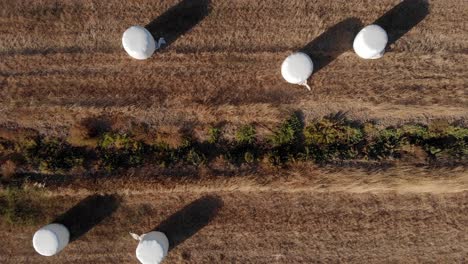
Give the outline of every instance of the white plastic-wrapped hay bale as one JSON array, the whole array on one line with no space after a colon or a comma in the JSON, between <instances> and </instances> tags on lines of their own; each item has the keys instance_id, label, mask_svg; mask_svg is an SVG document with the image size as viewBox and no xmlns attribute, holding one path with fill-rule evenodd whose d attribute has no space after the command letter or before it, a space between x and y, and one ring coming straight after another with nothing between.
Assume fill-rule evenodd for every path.
<instances>
[{"instance_id":1,"label":"white plastic-wrapped hay bale","mask_svg":"<svg viewBox=\"0 0 468 264\"><path fill-rule=\"evenodd\" d=\"M143 60L147 59L152 56L156 49L156 45L155 41L153 37L149 31L143 27L139 26L132 26L126 30L123 34L122 39L122 43L125 50L130 56L134 58L139 60Z\"/></svg>"},{"instance_id":2,"label":"white plastic-wrapped hay bale","mask_svg":"<svg viewBox=\"0 0 468 264\"><path fill-rule=\"evenodd\" d=\"M364 59L377 59L382 57L385 51L386 46L388 42L388 36L385 30L381 27L377 25L370 25L363 28L356 36L354 40L353 45L354 50L358 56Z\"/></svg>"},{"instance_id":3,"label":"white plastic-wrapped hay bale","mask_svg":"<svg viewBox=\"0 0 468 264\"><path fill-rule=\"evenodd\" d=\"M52 223L43 227L36 232L33 237L33 246L36 251L40 254L44 256L52 256L58 253L66 247L69 242L70 234L68 229L64 225L56 223Z\"/></svg>"},{"instance_id":4,"label":"white plastic-wrapped hay bale","mask_svg":"<svg viewBox=\"0 0 468 264\"><path fill-rule=\"evenodd\" d=\"M164 233L156 231L151 232L147 233L140 236L130 233L135 239L140 240L136 250L136 256L139 261L143 264L157 264L161 263L168 253L169 243L168 239Z\"/></svg>"},{"instance_id":5,"label":"white plastic-wrapped hay bale","mask_svg":"<svg viewBox=\"0 0 468 264\"><path fill-rule=\"evenodd\" d=\"M288 83L301 85L305 86L308 90L312 90L307 83L307 80L311 75L313 71L313 63L311 58L306 54L302 52L298 52L290 55L283 61L281 68L281 72L283 77Z\"/></svg>"}]
</instances>

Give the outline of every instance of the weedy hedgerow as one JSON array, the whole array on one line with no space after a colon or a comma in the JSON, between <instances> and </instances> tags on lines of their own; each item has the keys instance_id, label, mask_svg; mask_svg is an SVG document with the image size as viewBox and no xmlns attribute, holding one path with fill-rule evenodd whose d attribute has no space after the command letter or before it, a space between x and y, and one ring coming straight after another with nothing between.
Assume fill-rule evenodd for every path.
<instances>
[{"instance_id":1,"label":"weedy hedgerow","mask_svg":"<svg viewBox=\"0 0 468 264\"><path fill-rule=\"evenodd\" d=\"M369 157L376 159L382 159L386 157L397 158L398 156L398 149L402 144L404 140L400 130L392 128L388 128L381 131L380 132L375 140L369 144L369 148L368 153Z\"/></svg>"},{"instance_id":2,"label":"weedy hedgerow","mask_svg":"<svg viewBox=\"0 0 468 264\"><path fill-rule=\"evenodd\" d=\"M134 167L140 165L144 163L145 157L148 151L148 146L142 142L134 140L131 136L127 134L109 133L105 133L101 138L98 144L98 153L106 169L111 171L120 168Z\"/></svg>"},{"instance_id":3,"label":"weedy hedgerow","mask_svg":"<svg viewBox=\"0 0 468 264\"><path fill-rule=\"evenodd\" d=\"M318 161L325 161L334 158L339 157L344 159L349 158L355 158L359 152L358 148L358 144L362 142L364 135L362 129L360 128L353 127L342 122L337 122L327 119L323 119L318 121L313 122L304 129L305 143L309 152L307 156L311 156Z\"/></svg>"},{"instance_id":4,"label":"weedy hedgerow","mask_svg":"<svg viewBox=\"0 0 468 264\"><path fill-rule=\"evenodd\" d=\"M235 141L230 144L227 148L227 151L223 154L225 158L235 164L248 163L252 163L256 161L259 155L260 150L258 145L256 145L256 130L254 126L249 124L241 127L236 133Z\"/></svg>"},{"instance_id":5,"label":"weedy hedgerow","mask_svg":"<svg viewBox=\"0 0 468 264\"><path fill-rule=\"evenodd\" d=\"M297 157L299 157L303 151L304 144L303 143L303 131L304 125L298 114L299 113L295 113L277 128L273 133L270 138L271 150L267 153L268 159L273 165L281 165L286 163L289 161L295 161Z\"/></svg>"},{"instance_id":6,"label":"weedy hedgerow","mask_svg":"<svg viewBox=\"0 0 468 264\"><path fill-rule=\"evenodd\" d=\"M303 125L298 116L293 114L287 121L280 125L280 126L273 134L270 139L271 144L275 147L286 146L291 146L297 143L299 139L302 132Z\"/></svg>"},{"instance_id":7,"label":"weedy hedgerow","mask_svg":"<svg viewBox=\"0 0 468 264\"><path fill-rule=\"evenodd\" d=\"M299 115L294 114L275 129L270 136L262 139L257 137L254 125L245 125L236 132L234 140L219 140L222 134L220 129L211 127L209 131L210 139L202 142L189 135L185 135L177 146L171 146L163 142L148 143L127 133L107 132L100 136L95 146L75 146L61 139L41 136L20 138L16 141L1 139L2 152L15 157L15 164L23 171L34 169L46 172L67 172L76 167L83 168L87 166L108 171L141 166L150 163L162 166L183 165L200 166L222 156L233 164L253 163L263 160L268 160L275 165L281 165L299 160L313 160L321 163L335 160L368 159L382 160L400 158L402 154L417 148L427 154L424 158L427 162L438 159L458 161L466 160L468 153L468 128L450 125L425 126L419 125L406 125L398 127L378 128L370 123L356 125L344 119L323 118L304 124Z\"/></svg>"},{"instance_id":8,"label":"weedy hedgerow","mask_svg":"<svg viewBox=\"0 0 468 264\"><path fill-rule=\"evenodd\" d=\"M56 138L37 138L35 139L28 139L21 142L19 148L21 152L24 156L27 162L34 166L36 166L42 171L49 171L68 170L76 166L81 166L84 160L84 156L83 149L79 147L75 147L67 143Z\"/></svg>"}]
</instances>

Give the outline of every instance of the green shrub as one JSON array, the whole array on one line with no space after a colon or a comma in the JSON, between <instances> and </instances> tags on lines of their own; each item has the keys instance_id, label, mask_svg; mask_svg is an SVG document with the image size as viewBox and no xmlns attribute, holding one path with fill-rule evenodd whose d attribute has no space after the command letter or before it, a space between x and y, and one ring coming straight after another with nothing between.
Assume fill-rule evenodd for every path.
<instances>
[{"instance_id":1,"label":"green shrub","mask_svg":"<svg viewBox=\"0 0 468 264\"><path fill-rule=\"evenodd\" d=\"M182 142L180 146L176 148L170 148L167 144L163 144L151 149L151 153L156 160L160 165L164 167L175 164L180 163L185 163L197 166L201 165L206 163L207 159L203 151L210 150L216 148L212 145L220 139L210 138L208 144L205 142L197 142L194 138L189 135L185 135L182 139ZM213 134L218 134L213 136L218 136L219 128L218 131L212 130Z\"/></svg>"},{"instance_id":2,"label":"green shrub","mask_svg":"<svg viewBox=\"0 0 468 264\"><path fill-rule=\"evenodd\" d=\"M21 142L20 150L26 159L28 163L39 168L41 171L49 171L68 170L76 166L81 166L84 161L84 156L83 149L78 147L74 147L65 142L55 138L48 139L44 138L38 138L36 139L29 139Z\"/></svg>"},{"instance_id":3,"label":"green shrub","mask_svg":"<svg viewBox=\"0 0 468 264\"><path fill-rule=\"evenodd\" d=\"M445 146L448 147L447 152L452 156L462 159L467 159L468 157L468 128L464 128L460 127L450 126L447 130L448 136L455 138L455 142L451 145Z\"/></svg>"},{"instance_id":4,"label":"green shrub","mask_svg":"<svg viewBox=\"0 0 468 264\"><path fill-rule=\"evenodd\" d=\"M406 125L401 128L405 136L409 141L412 144L418 145L422 147L430 157L435 158L441 155L445 154L451 157L458 158L462 158L468 156L468 129L449 125L445 122L439 121L432 124L428 127L419 125Z\"/></svg>"},{"instance_id":5,"label":"green shrub","mask_svg":"<svg viewBox=\"0 0 468 264\"><path fill-rule=\"evenodd\" d=\"M131 135L109 132L101 134L99 138L94 138L96 144L79 147L73 146L57 138L45 138L37 135L10 140L0 139L0 154L5 160L11 159L23 170L39 168L44 171L70 171L74 166L83 168L85 164L96 164L111 171L116 169L139 166L149 161L164 166L174 164L190 164L198 166L221 155L234 164L251 163L261 160L267 160L276 165L282 165L288 162L312 159L321 163L336 159L346 159L369 158L374 159L397 158L403 153L407 153L403 146L417 147L420 154L423 149L424 161L429 158L442 160L457 159L466 159L468 155L468 128L451 125L441 121L428 126L418 125L405 125L398 128L381 129L370 123L357 126L353 125L343 118L326 118L309 123L305 129L299 114L294 114L283 123L265 140L257 140L256 129L252 124L244 126L237 130L234 142L220 141L221 129L213 127L209 128L207 141L199 142L188 132L179 136L176 145L158 142L168 142L160 139L153 145L145 144L141 136L137 139ZM7 175L12 173L3 172Z\"/></svg>"},{"instance_id":6,"label":"green shrub","mask_svg":"<svg viewBox=\"0 0 468 264\"><path fill-rule=\"evenodd\" d=\"M269 154L267 154L269 158L267 159L274 165L282 165L292 160L303 151L304 146L302 141L303 139L303 124L297 113L295 113L285 122L279 126L277 130L273 134L270 138L270 142L272 147Z\"/></svg>"},{"instance_id":7,"label":"green shrub","mask_svg":"<svg viewBox=\"0 0 468 264\"><path fill-rule=\"evenodd\" d=\"M250 125L247 125L243 126L237 131L236 136L236 141L240 144L251 144L255 143L256 137L256 130L254 126Z\"/></svg>"},{"instance_id":8,"label":"green shrub","mask_svg":"<svg viewBox=\"0 0 468 264\"><path fill-rule=\"evenodd\" d=\"M400 128L401 133L404 137L408 139L411 144L423 144L424 140L426 140L429 136L430 138L430 133L427 127L419 125L405 125Z\"/></svg>"},{"instance_id":9,"label":"green shrub","mask_svg":"<svg viewBox=\"0 0 468 264\"><path fill-rule=\"evenodd\" d=\"M134 140L130 135L125 134L109 133L105 133L101 138L98 145L99 156L103 164L106 169L111 171L120 168L134 167L143 164L147 153L148 147L143 142Z\"/></svg>"},{"instance_id":10,"label":"green shrub","mask_svg":"<svg viewBox=\"0 0 468 264\"><path fill-rule=\"evenodd\" d=\"M270 141L274 147L285 146L291 146L299 142L302 132L303 126L302 122L297 115L292 115L288 120L279 126L279 127L270 138Z\"/></svg>"},{"instance_id":11,"label":"green shrub","mask_svg":"<svg viewBox=\"0 0 468 264\"><path fill-rule=\"evenodd\" d=\"M468 128L459 127L453 126L449 126L446 131L447 135L450 136L451 136L459 140L467 140L468 138Z\"/></svg>"},{"instance_id":12,"label":"green shrub","mask_svg":"<svg viewBox=\"0 0 468 264\"><path fill-rule=\"evenodd\" d=\"M99 147L104 148L110 148L119 149L132 147L132 145L136 142L127 134L122 134L114 133L108 132L110 133L104 133L101 138L98 144Z\"/></svg>"},{"instance_id":13,"label":"green shrub","mask_svg":"<svg viewBox=\"0 0 468 264\"><path fill-rule=\"evenodd\" d=\"M381 131L375 140L369 144L368 149L368 157L375 159L382 159L390 157L399 157L399 149L404 142L404 138L402 136L402 131L398 129L389 128Z\"/></svg>"},{"instance_id":14,"label":"green shrub","mask_svg":"<svg viewBox=\"0 0 468 264\"><path fill-rule=\"evenodd\" d=\"M210 127L208 131L209 136L208 141L211 144L219 143L218 142L220 139L221 134L221 130L218 128L214 127Z\"/></svg>"},{"instance_id":15,"label":"green shrub","mask_svg":"<svg viewBox=\"0 0 468 264\"><path fill-rule=\"evenodd\" d=\"M185 157L185 159L188 163L192 165L197 166L204 164L206 161L206 157L201 153L196 150L197 149L191 148L187 153Z\"/></svg>"},{"instance_id":16,"label":"green shrub","mask_svg":"<svg viewBox=\"0 0 468 264\"><path fill-rule=\"evenodd\" d=\"M44 218L41 205L44 199L41 192L37 190L27 190L15 188L8 188L0 192L0 215L3 221L12 225L35 225L38 221Z\"/></svg>"},{"instance_id":17,"label":"green shrub","mask_svg":"<svg viewBox=\"0 0 468 264\"><path fill-rule=\"evenodd\" d=\"M150 149L153 161L163 167L183 162L187 162L187 156L192 149L195 150L198 146L199 143L195 141L193 137L189 134L185 134L181 136L179 144L175 147L171 147L168 143L161 141L157 141L157 143ZM188 163L192 163L192 161L197 159L196 157Z\"/></svg>"},{"instance_id":18,"label":"green shrub","mask_svg":"<svg viewBox=\"0 0 468 264\"><path fill-rule=\"evenodd\" d=\"M250 125L247 125L240 128L236 133L235 141L228 145L222 154L226 160L228 160L232 163L239 165L246 162L251 163L255 162L258 156L259 148L260 146L255 144L256 142L256 131L254 126Z\"/></svg>"},{"instance_id":19,"label":"green shrub","mask_svg":"<svg viewBox=\"0 0 468 264\"><path fill-rule=\"evenodd\" d=\"M255 147L251 145L234 143L229 146L222 154L224 158L234 164L239 165L245 162L246 162L246 154L248 152L250 153L248 158L247 159L252 160L252 163L255 159L255 156L253 152L255 151Z\"/></svg>"},{"instance_id":20,"label":"green shrub","mask_svg":"<svg viewBox=\"0 0 468 264\"><path fill-rule=\"evenodd\" d=\"M337 121L326 119L321 119L323 120L315 121L304 129L304 134L307 153L307 157L311 156L320 161L325 161L337 157L344 158L353 158L358 155L357 144L363 140L364 135L362 129L352 127L346 124L342 121Z\"/></svg>"},{"instance_id":21,"label":"green shrub","mask_svg":"<svg viewBox=\"0 0 468 264\"><path fill-rule=\"evenodd\" d=\"M444 127L446 129L442 130L439 125L437 130L432 129L423 139L421 144L426 151L432 158L436 158L441 155L445 154L451 157L458 158L456 159L466 158L468 154L468 129L459 127L450 126Z\"/></svg>"},{"instance_id":22,"label":"green shrub","mask_svg":"<svg viewBox=\"0 0 468 264\"><path fill-rule=\"evenodd\" d=\"M171 148L167 143L159 141L158 141L153 145L151 146L150 150L152 151L153 159L156 163L163 167L165 167L178 161L177 156L175 153L174 149Z\"/></svg>"}]
</instances>

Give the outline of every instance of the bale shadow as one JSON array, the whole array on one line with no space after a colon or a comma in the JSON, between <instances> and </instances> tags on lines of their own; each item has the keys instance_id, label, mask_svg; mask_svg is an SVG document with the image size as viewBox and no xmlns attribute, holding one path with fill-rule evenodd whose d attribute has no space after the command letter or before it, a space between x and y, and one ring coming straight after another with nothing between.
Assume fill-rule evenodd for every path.
<instances>
[{"instance_id":1,"label":"bale shadow","mask_svg":"<svg viewBox=\"0 0 468 264\"><path fill-rule=\"evenodd\" d=\"M166 11L166 12L156 18L145 27L152 35L156 41L162 36L167 43L160 48L163 49L169 46L177 39L195 26L209 14L211 0L183 0L180 2Z\"/></svg>"},{"instance_id":2,"label":"bale shadow","mask_svg":"<svg viewBox=\"0 0 468 264\"><path fill-rule=\"evenodd\" d=\"M90 195L81 201L65 213L56 218L52 223L60 223L67 227L70 232L70 242L78 239L106 218L108 217L118 208L120 201L116 195Z\"/></svg>"},{"instance_id":3,"label":"bale shadow","mask_svg":"<svg viewBox=\"0 0 468 264\"><path fill-rule=\"evenodd\" d=\"M388 47L395 42L423 20L429 13L429 4L427 0L404 0L399 4L394 7L379 18L373 23L378 25L385 29L388 35Z\"/></svg>"},{"instance_id":4,"label":"bale shadow","mask_svg":"<svg viewBox=\"0 0 468 264\"><path fill-rule=\"evenodd\" d=\"M223 201L217 196L208 195L198 199L189 204L165 220L152 231L159 231L164 233L168 238L170 246L168 250L172 250L196 233L211 222L223 206Z\"/></svg>"},{"instance_id":5,"label":"bale shadow","mask_svg":"<svg viewBox=\"0 0 468 264\"><path fill-rule=\"evenodd\" d=\"M352 49L354 37L363 26L362 22L358 19L353 17L354 18L348 18L327 29L326 31L298 51L308 54L312 58L314 65L314 73L319 71L345 52Z\"/></svg>"}]
</instances>

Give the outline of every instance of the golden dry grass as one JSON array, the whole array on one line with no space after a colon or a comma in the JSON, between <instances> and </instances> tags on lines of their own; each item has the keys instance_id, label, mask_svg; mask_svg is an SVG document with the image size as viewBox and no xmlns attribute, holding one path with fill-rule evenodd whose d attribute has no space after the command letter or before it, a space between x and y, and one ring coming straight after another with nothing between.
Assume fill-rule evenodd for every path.
<instances>
[{"instance_id":1,"label":"golden dry grass","mask_svg":"<svg viewBox=\"0 0 468 264\"><path fill-rule=\"evenodd\" d=\"M1 1L0 26L2 33L0 37L0 95L1 123L15 123L53 133L64 133L63 127L70 126L78 119L101 114L133 118L148 123L152 126L177 126L225 122L236 125L254 121L269 126L274 125L292 110L301 109L308 119L340 111L346 112L350 118L362 120L376 119L387 125L405 121L424 122L436 118L466 122L467 43L465 18L468 11L466 0L430 1L430 14L420 23L394 44L382 60L362 61L351 51L347 51L313 76L310 82L314 92L286 84L279 74L280 63L289 53L305 46L329 28L343 20L354 17L368 25L397 4L398 0L385 0L378 3L363 1L321 1L312 3L302 0L286 1L237 1L233 3L214 0L210 5L210 13L189 31L177 39L166 49L143 62L130 59L121 48L120 40L122 32L129 26L135 24L146 25L180 1L167 1L67 1L44 0L40 1Z\"/></svg>"},{"instance_id":2,"label":"golden dry grass","mask_svg":"<svg viewBox=\"0 0 468 264\"><path fill-rule=\"evenodd\" d=\"M461 0L430 1L430 15L394 44L382 60L362 61L351 51L346 51L311 78L312 92L284 83L279 71L282 60L290 53L305 46L338 23L353 16L368 25L397 4L399 0L367 1L362 0L344 1L271 0L267 1L211 1L209 15L165 49L144 62L131 60L121 48L120 39L124 29L135 24L146 25L176 4L179 0L149 1L0 0L0 125L11 128L24 127L36 129L43 133L65 135L79 120L104 115L118 120L121 127L131 127L131 121L146 123L160 133L154 137L171 138L178 144L176 136L182 129L224 123L227 133L237 126L252 122L258 125L260 134L266 133L293 111L301 110L308 119L344 111L349 118L362 121L375 120L383 126L412 122L427 123L435 118L466 123L467 118L468 46L466 22L468 2ZM165 180L167 175L152 168L135 169L120 178L79 180L58 175L45 178L31 176L30 184L45 184L50 199L46 209L48 217L39 224L45 224L91 194L97 192L117 193L123 200L116 212L55 257L43 258L35 254L31 246L32 233L40 226L14 227L0 223L4 234L0 248L0 263L136 263L134 252L136 245L127 232L147 232L188 204L205 195L218 195L225 204L213 220L170 252L167 263L218 263L411 262L462 263L468 258L467 179L466 168L443 169L406 167L403 163L395 167L366 163L362 169L346 170L339 166L326 168L297 164L290 170L252 171L234 170L235 178L228 172L205 171L186 168L171 177L179 180ZM8 138L18 137L5 130ZM82 134L72 135L81 140Z\"/></svg>"},{"instance_id":3,"label":"golden dry grass","mask_svg":"<svg viewBox=\"0 0 468 264\"><path fill-rule=\"evenodd\" d=\"M167 258L167 263L282 263L344 262L349 263L376 262L419 262L460 263L467 259L467 224L466 205L468 192L434 194L428 193L412 193L398 194L390 192L381 193L315 192L305 191L292 193L277 191L264 191L162 192L152 191L144 194L122 194L120 206L114 213L70 245L57 256L48 258L38 256L31 247L31 237L36 228L49 220L43 219L38 226L13 228L4 226L3 245L0 249L0 262L8 263L136 263L134 252L137 243L129 236L128 231L140 233L150 231L188 204L207 195L215 195L223 202L217 213L210 216L211 221L193 220L185 225L193 226L195 230L182 238L187 238L171 250ZM63 213L88 195L74 192L66 194L54 194L49 208L50 219Z\"/></svg>"},{"instance_id":4,"label":"golden dry grass","mask_svg":"<svg viewBox=\"0 0 468 264\"><path fill-rule=\"evenodd\" d=\"M467 226L468 176L466 168L418 168L401 166L397 168L339 170L308 167L304 164L289 171L260 175L246 175L242 177L201 178L197 180L181 178L177 180L160 180L157 175L136 181L134 175L113 179L81 180L70 185L56 185L46 182L41 198L44 218L33 226L10 226L0 221L0 227L4 230L3 245L0 249L0 262L8 263L135 263L134 251L137 243L128 235L129 231L140 233L148 232L156 227L165 228L176 225L182 216L192 220L183 222L184 229L178 231L178 245L168 254L167 263L285 263L335 262L340 261L350 263L375 262L433 262L444 263L463 262L467 255ZM95 193L113 194L121 202L116 211L71 244L59 255L49 258L39 257L31 248L31 236L38 227L47 223ZM182 209L196 200L210 195L218 198L217 213L212 212L209 205L199 219L192 218L195 209ZM24 188L32 188L38 182L30 181Z\"/></svg>"},{"instance_id":5,"label":"golden dry grass","mask_svg":"<svg viewBox=\"0 0 468 264\"><path fill-rule=\"evenodd\" d=\"M249 168L233 168L231 172L225 164L220 164L218 169L215 165L209 168L204 167L196 168L181 168L177 171L171 170L159 169L149 166L129 170L126 174L109 177L78 177L74 175L63 176L59 175L33 175L24 182L25 186L42 184L54 193L75 192L80 191L84 193L95 192L111 192L118 191L127 194L144 194L155 190L160 193L185 192L245 191L294 192L348 192L353 193L393 191L401 193L412 192L421 192L442 193L459 192L468 190L468 171L466 166L452 167L418 167L414 164L397 163L391 164L373 163L349 164L340 166L334 165L322 167L306 162L307 163L297 163L286 169L280 169L273 167L263 167L256 170Z\"/></svg>"}]
</instances>

